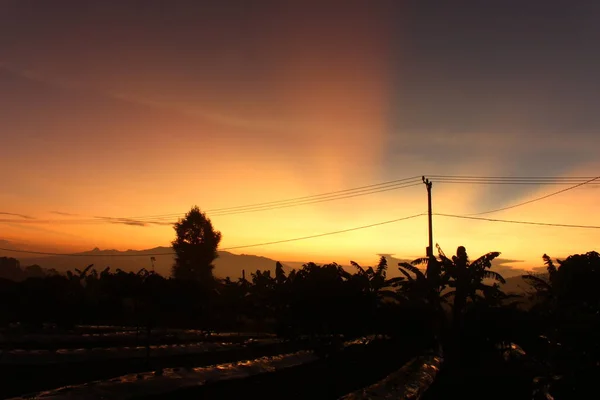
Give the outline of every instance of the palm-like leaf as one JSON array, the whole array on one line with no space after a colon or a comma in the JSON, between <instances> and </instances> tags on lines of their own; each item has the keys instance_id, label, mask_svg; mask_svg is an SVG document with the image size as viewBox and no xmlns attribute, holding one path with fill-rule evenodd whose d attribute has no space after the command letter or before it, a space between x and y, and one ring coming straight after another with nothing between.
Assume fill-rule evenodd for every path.
<instances>
[{"instance_id":1,"label":"palm-like leaf","mask_svg":"<svg viewBox=\"0 0 600 400\"><path fill-rule=\"evenodd\" d=\"M522 278L524 280L537 291L540 292L548 292L552 290L552 288L550 284L543 279L539 277L530 274L528 275L523 275Z\"/></svg>"},{"instance_id":2,"label":"palm-like leaf","mask_svg":"<svg viewBox=\"0 0 600 400\"><path fill-rule=\"evenodd\" d=\"M436 243L436 248L441 259L446 258L447 260L447 258L445 254L438 243Z\"/></svg>"},{"instance_id":3,"label":"palm-like leaf","mask_svg":"<svg viewBox=\"0 0 600 400\"><path fill-rule=\"evenodd\" d=\"M346 280L350 280L352 278L352 274L351 274L345 270L340 266L339 266L337 270L340 277Z\"/></svg>"},{"instance_id":4,"label":"palm-like leaf","mask_svg":"<svg viewBox=\"0 0 600 400\"><path fill-rule=\"evenodd\" d=\"M95 264L91 264L87 266L83 271L76 268L75 270L78 274L80 279L84 279L88 272L93 266Z\"/></svg>"},{"instance_id":5,"label":"palm-like leaf","mask_svg":"<svg viewBox=\"0 0 600 400\"><path fill-rule=\"evenodd\" d=\"M557 269L552 260L547 254L544 254L543 257L544 263L547 267L547 270L550 276L553 276L557 271Z\"/></svg>"},{"instance_id":6,"label":"palm-like leaf","mask_svg":"<svg viewBox=\"0 0 600 400\"><path fill-rule=\"evenodd\" d=\"M414 281L413 277L405 270L399 267L399 271L404 275L405 275L409 282L410 280L410 282Z\"/></svg>"},{"instance_id":7,"label":"palm-like leaf","mask_svg":"<svg viewBox=\"0 0 600 400\"><path fill-rule=\"evenodd\" d=\"M420 265L424 265L428 264L430 258L424 257L413 260L410 264L411 264L414 266Z\"/></svg>"},{"instance_id":8,"label":"palm-like leaf","mask_svg":"<svg viewBox=\"0 0 600 400\"><path fill-rule=\"evenodd\" d=\"M406 276L411 276L405 271L409 271L415 274L417 280L424 280L425 276L422 271L413 265L408 263L407 263L402 262L398 264L399 266L399 270Z\"/></svg>"},{"instance_id":9,"label":"palm-like leaf","mask_svg":"<svg viewBox=\"0 0 600 400\"><path fill-rule=\"evenodd\" d=\"M382 257L381 255L380 260L377 266L376 271L378 275L385 275L385 273L387 269L387 260L383 255Z\"/></svg>"},{"instance_id":10,"label":"palm-like leaf","mask_svg":"<svg viewBox=\"0 0 600 400\"><path fill-rule=\"evenodd\" d=\"M471 267L474 268L490 268L491 266L491 261L496 258L500 255L500 252L490 252L480 257L471 263Z\"/></svg>"},{"instance_id":11,"label":"palm-like leaf","mask_svg":"<svg viewBox=\"0 0 600 400\"><path fill-rule=\"evenodd\" d=\"M501 283L504 284L506 283L505 279L498 273L493 271L486 270L484 271L483 272L483 278L486 279L492 279Z\"/></svg>"},{"instance_id":12,"label":"palm-like leaf","mask_svg":"<svg viewBox=\"0 0 600 400\"><path fill-rule=\"evenodd\" d=\"M396 278L392 278L385 281L386 286L390 286L394 287L396 286L406 278L402 277L394 277Z\"/></svg>"},{"instance_id":13,"label":"palm-like leaf","mask_svg":"<svg viewBox=\"0 0 600 400\"><path fill-rule=\"evenodd\" d=\"M351 265L357 269L361 275L365 273L365 271L359 264L354 261L350 261Z\"/></svg>"},{"instance_id":14,"label":"palm-like leaf","mask_svg":"<svg viewBox=\"0 0 600 400\"><path fill-rule=\"evenodd\" d=\"M385 298L391 298L397 300L399 300L403 297L398 292L390 290L380 290L378 293L379 296Z\"/></svg>"}]
</instances>

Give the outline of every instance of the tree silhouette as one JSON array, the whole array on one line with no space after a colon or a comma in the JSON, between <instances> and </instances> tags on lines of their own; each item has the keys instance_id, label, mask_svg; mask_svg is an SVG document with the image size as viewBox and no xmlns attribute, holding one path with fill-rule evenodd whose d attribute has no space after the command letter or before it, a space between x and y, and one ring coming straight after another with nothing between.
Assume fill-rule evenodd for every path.
<instances>
[{"instance_id":1,"label":"tree silhouette","mask_svg":"<svg viewBox=\"0 0 600 400\"><path fill-rule=\"evenodd\" d=\"M581 397L594 388L600 373L600 342L597 335L600 330L600 296L597 291L600 284L600 255L594 251L583 254L572 255L563 260L556 260L558 268L550 257L544 254L543 259L548 275L527 275L523 277L535 290L531 300L535 300L529 312L529 318L534 321L536 329L528 332L531 352L548 367L542 374L542 380L547 382L554 398L568 398Z\"/></svg>"},{"instance_id":2,"label":"tree silhouette","mask_svg":"<svg viewBox=\"0 0 600 400\"><path fill-rule=\"evenodd\" d=\"M497 284L489 285L484 282L486 279L501 283L505 283L504 278L500 274L489 270L491 267L491 261L501 254L498 252L490 252L471 262L468 257L465 247L459 246L457 249L457 254L450 259L444 255L440 248L440 255L442 267L441 288L443 290L447 286L454 289L444 294L443 298L454 297L453 314L455 322L459 322L467 304L468 300L475 302L483 300L492 301L497 300L503 297L498 285Z\"/></svg>"},{"instance_id":3,"label":"tree silhouette","mask_svg":"<svg viewBox=\"0 0 600 400\"><path fill-rule=\"evenodd\" d=\"M3 278L12 280L17 281L21 280L25 278L25 272L20 268L20 263L17 259L13 258L5 257L0 257L0 278Z\"/></svg>"},{"instance_id":4,"label":"tree silhouette","mask_svg":"<svg viewBox=\"0 0 600 400\"><path fill-rule=\"evenodd\" d=\"M172 274L175 279L183 279L196 281L205 285L210 285L214 282L213 271L214 267L213 262L218 256L217 249L221 239L221 233L215 230L209 218L195 205L186 215L185 218L179 220L174 226L176 233L176 239L171 243L176 255L175 263L172 269Z\"/></svg>"}]
</instances>

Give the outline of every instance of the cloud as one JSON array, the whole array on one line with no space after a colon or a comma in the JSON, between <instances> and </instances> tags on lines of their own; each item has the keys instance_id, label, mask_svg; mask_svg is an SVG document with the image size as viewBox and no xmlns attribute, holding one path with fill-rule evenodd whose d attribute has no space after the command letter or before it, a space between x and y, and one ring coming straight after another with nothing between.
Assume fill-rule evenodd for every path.
<instances>
[{"instance_id":1,"label":"cloud","mask_svg":"<svg viewBox=\"0 0 600 400\"><path fill-rule=\"evenodd\" d=\"M152 96L112 89L101 89L89 83L59 76L55 74L51 75L38 70L27 69L10 64L0 62L0 68L18 77L62 89L89 93L118 101L145 107L198 118L225 127L247 130L263 134L273 134L300 135L313 134L318 138L322 138L323 122L321 118L313 119L294 113L279 118L267 117L261 117L239 110L234 112L222 110L204 102L192 102L178 101L160 96ZM344 138L353 137L362 138L367 128L361 124L347 124L343 128Z\"/></svg>"},{"instance_id":2,"label":"cloud","mask_svg":"<svg viewBox=\"0 0 600 400\"><path fill-rule=\"evenodd\" d=\"M0 246L4 248L14 249L15 248L13 244L9 241L4 239L0 239Z\"/></svg>"},{"instance_id":3,"label":"cloud","mask_svg":"<svg viewBox=\"0 0 600 400\"><path fill-rule=\"evenodd\" d=\"M5 62L0 62L0 68L22 78L63 89L90 92L108 98L156 109L160 109L200 118L225 126L263 131L274 131L289 130L290 126L297 127L300 121L289 121L261 120L254 118L247 118L231 115L215 110L208 109L205 105L192 104L152 98L131 93L101 90L79 81L55 76L50 76L39 71L20 68ZM52 212L62 215L70 215L57 212Z\"/></svg>"},{"instance_id":4,"label":"cloud","mask_svg":"<svg viewBox=\"0 0 600 400\"><path fill-rule=\"evenodd\" d=\"M93 217L113 224L121 224L125 225L134 226L147 227L153 225L166 226L170 226L174 224L172 222L160 221L150 221L127 218L103 217L97 216Z\"/></svg>"},{"instance_id":5,"label":"cloud","mask_svg":"<svg viewBox=\"0 0 600 400\"><path fill-rule=\"evenodd\" d=\"M132 219L125 218L121 218L105 217L104 217L97 216L93 217L113 224L121 224L133 226L148 226L146 222L141 221Z\"/></svg>"},{"instance_id":6,"label":"cloud","mask_svg":"<svg viewBox=\"0 0 600 400\"><path fill-rule=\"evenodd\" d=\"M175 223L173 222L166 222L155 221L151 222L148 223L161 226L171 226Z\"/></svg>"},{"instance_id":7,"label":"cloud","mask_svg":"<svg viewBox=\"0 0 600 400\"><path fill-rule=\"evenodd\" d=\"M120 220L119 220L114 220L116 221L109 221L110 223L117 224L121 224L133 226L140 226L144 227L148 225L147 224L139 221Z\"/></svg>"},{"instance_id":8,"label":"cloud","mask_svg":"<svg viewBox=\"0 0 600 400\"><path fill-rule=\"evenodd\" d=\"M0 212L0 215L16 216L17 217L25 219L35 219L35 218L30 216L16 213L2 212Z\"/></svg>"},{"instance_id":9,"label":"cloud","mask_svg":"<svg viewBox=\"0 0 600 400\"><path fill-rule=\"evenodd\" d=\"M523 268L519 268L512 265L508 265L506 264L521 263L525 260L504 259L502 258L498 258L492 261L492 270L500 274L505 278L524 275L530 272L529 270Z\"/></svg>"},{"instance_id":10,"label":"cloud","mask_svg":"<svg viewBox=\"0 0 600 400\"><path fill-rule=\"evenodd\" d=\"M79 214L75 214L63 212L55 211L50 211L51 214L53 214L65 216L80 216Z\"/></svg>"}]
</instances>

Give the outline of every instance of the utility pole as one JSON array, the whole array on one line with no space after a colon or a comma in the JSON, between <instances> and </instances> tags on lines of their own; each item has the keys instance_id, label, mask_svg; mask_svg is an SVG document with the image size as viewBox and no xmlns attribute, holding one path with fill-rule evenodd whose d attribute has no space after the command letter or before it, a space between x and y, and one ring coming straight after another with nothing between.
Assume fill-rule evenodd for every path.
<instances>
[{"instance_id":1,"label":"utility pole","mask_svg":"<svg viewBox=\"0 0 600 400\"><path fill-rule=\"evenodd\" d=\"M428 238L427 257L432 258L433 256L433 243L432 220L432 204L431 193L432 183L428 178L427 180L423 175L422 179L424 184L426 185L428 198Z\"/></svg>"}]
</instances>

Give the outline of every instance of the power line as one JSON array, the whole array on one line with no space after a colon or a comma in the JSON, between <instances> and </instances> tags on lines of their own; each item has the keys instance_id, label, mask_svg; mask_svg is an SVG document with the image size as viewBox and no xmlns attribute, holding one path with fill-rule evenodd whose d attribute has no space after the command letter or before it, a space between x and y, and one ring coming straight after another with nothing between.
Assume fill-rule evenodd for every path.
<instances>
[{"instance_id":1,"label":"power line","mask_svg":"<svg viewBox=\"0 0 600 400\"><path fill-rule=\"evenodd\" d=\"M219 249L224 251L238 249L271 245L315 238L344 233L393 223L411 219L426 215L425 213L421 213L405 217L381 222L352 228L301 237L246 245L235 246ZM433 213L433 215L454 218L508 223L571 228L600 229L600 226L535 222L529 221L524 221L497 219L440 213ZM92 254L62 253L46 252L0 248L0 250L10 252L54 256L85 257L144 257L173 255L173 252L163 253L127 254Z\"/></svg>"},{"instance_id":2,"label":"power line","mask_svg":"<svg viewBox=\"0 0 600 400\"><path fill-rule=\"evenodd\" d=\"M509 206L501 208L473 214L467 214L470 216L483 215L515 208L521 206L532 203L554 196L574 189L590 183L599 179L600 179L600 176L594 178L578 184L555 192L546 195L527 201Z\"/></svg>"},{"instance_id":3,"label":"power line","mask_svg":"<svg viewBox=\"0 0 600 400\"><path fill-rule=\"evenodd\" d=\"M600 226L584 225L563 224L553 223L548 223L525 221L508 220L498 219L494 219L481 217L477 217L458 215L438 213L434 213L433 215L447 217L476 220L480 220L494 222L500 222L518 224L538 225L543 226L574 228L600 229Z\"/></svg>"},{"instance_id":4,"label":"power line","mask_svg":"<svg viewBox=\"0 0 600 400\"><path fill-rule=\"evenodd\" d=\"M327 197L318 198L301 201L291 202L279 204L274 204L270 206L258 206L251 209L249 205L244 210L241 205L237 210L218 212L210 214L210 217L234 215L253 212L267 211L284 208L301 206L351 198L402 189L416 186L421 184L420 181L412 183L410 181L403 184L395 184L392 186L384 186L380 188L372 189L364 189L360 191L341 195L330 195ZM156 217L154 218L146 217L146 219L141 219L109 217L98 217L91 219L78 220L74 219L58 220L11 220L5 219L0 222L23 223L35 224L40 223L106 223L104 222L136 225L150 224L169 225L177 221L165 221L165 217L160 218ZM182 216L182 214L177 214L177 216Z\"/></svg>"},{"instance_id":5,"label":"power line","mask_svg":"<svg viewBox=\"0 0 600 400\"><path fill-rule=\"evenodd\" d=\"M224 251L245 248L256 247L304 240L349 232L373 227L398 222L415 218L426 215L422 213L400 218L347 229L324 233L289 239L245 245L236 246L218 249ZM92 257L143 257L158 256L173 255L173 252L165 253L126 254L81 254L75 253L71 254L65 253L56 253L9 249L5 248L0 248L0 250L11 252L33 254L41 255L58 256Z\"/></svg>"},{"instance_id":6,"label":"power line","mask_svg":"<svg viewBox=\"0 0 600 400\"><path fill-rule=\"evenodd\" d=\"M533 182L515 181L511 182L507 181L502 182L498 181L463 181L437 180L434 182L441 184L458 184L481 185L534 185L538 186L549 185L557 186L558 185L566 185L570 184L577 183L577 181L571 181L551 182L547 181L543 182ZM600 185L600 183L593 183L589 185Z\"/></svg>"},{"instance_id":7,"label":"power line","mask_svg":"<svg viewBox=\"0 0 600 400\"><path fill-rule=\"evenodd\" d=\"M263 243L250 245L230 247L221 250L228 250L269 245L282 243L294 241L310 239L325 236L331 235L364 229L373 227L397 222L415 218L426 215L423 213L410 216L392 220L377 223L358 227L352 228L331 232L320 234L313 235L297 238Z\"/></svg>"},{"instance_id":8,"label":"power line","mask_svg":"<svg viewBox=\"0 0 600 400\"><path fill-rule=\"evenodd\" d=\"M538 185L550 185L573 184L582 183L582 181L587 181L594 178L592 177L510 177L488 176L464 176L442 175L434 175L430 177L440 183L465 184L486 184L509 185L529 185L533 184Z\"/></svg>"},{"instance_id":9,"label":"power line","mask_svg":"<svg viewBox=\"0 0 600 400\"><path fill-rule=\"evenodd\" d=\"M570 181L552 182L548 181L540 182L511 181L461 181L441 180L437 180L434 182L441 184L452 184L485 185L514 185L512 186L521 185L533 185L537 186L550 185L556 186L561 185L567 185L581 182L577 181ZM600 185L600 183L593 183L589 185Z\"/></svg>"},{"instance_id":10,"label":"power line","mask_svg":"<svg viewBox=\"0 0 600 400\"><path fill-rule=\"evenodd\" d=\"M419 181L419 176L412 177L395 180L343 190L281 200L230 207L204 210L214 216L230 215L252 211L261 211L316 203L324 201L330 201L378 193L412 186L403 185ZM538 185L551 184L564 184L577 183L591 177L528 177L470 176L448 175L427 175L443 183L501 184L534 184ZM116 217L112 219L153 220L163 220L170 217L182 217L183 213L172 213L131 217Z\"/></svg>"},{"instance_id":11,"label":"power line","mask_svg":"<svg viewBox=\"0 0 600 400\"><path fill-rule=\"evenodd\" d=\"M205 212L210 213L233 211L239 209L252 208L262 206L275 205L280 203L284 203L300 201L341 194L348 194L349 192L362 191L366 189L381 189L379 188L408 183L420 179L420 176L413 176L411 177L388 181L380 183L336 191L322 193L313 195L297 197L293 198L267 202L249 204L245 205L222 208L210 209L205 210ZM163 214L132 217L122 217L126 219L137 219L152 218L165 217L180 216L184 214L180 213L172 213L170 214Z\"/></svg>"},{"instance_id":12,"label":"power line","mask_svg":"<svg viewBox=\"0 0 600 400\"><path fill-rule=\"evenodd\" d=\"M259 206L273 205L283 203L293 202L312 199L314 198L329 197L333 195L346 194L349 192L362 192L376 189L380 189L383 187L395 186L401 184L413 183L419 180L417 176L406 178L375 184L354 188L331 192L323 193L315 195L305 196L284 200L274 201L262 203L257 203L249 205L207 210L207 212L215 212L232 211L236 209L240 209L251 208Z\"/></svg>"},{"instance_id":13,"label":"power line","mask_svg":"<svg viewBox=\"0 0 600 400\"><path fill-rule=\"evenodd\" d=\"M337 200L346 199L350 198L395 190L417 186L422 184L419 182L407 184L401 186L397 186L368 192L369 193L360 193L352 194L344 196L340 196L333 198L327 198L304 202L292 203L269 207L249 209L237 211L218 213L211 214L211 216L222 216L238 214L251 212L272 210L276 209L292 207L304 205L308 205Z\"/></svg>"},{"instance_id":14,"label":"power line","mask_svg":"<svg viewBox=\"0 0 600 400\"><path fill-rule=\"evenodd\" d=\"M348 193L358 191L367 194L379 193L376 189L397 185L401 183L405 184L414 181L418 181L418 176L395 180L343 190L274 201L222 208L210 209L204 210L214 216L235 214L238 211L246 211L246 209L274 209L269 206L277 206L289 203L295 203L299 201L303 204L312 204L312 200L321 201L321 197L336 196L330 200L338 200L337 195L344 195L344 197L339 197L339 199L354 197L354 193ZM578 182L583 179L589 179L586 177L497 177L446 175L427 175L433 178L439 178L445 183L484 183L482 180L491 180L501 182L505 184L556 184ZM169 217L183 216L183 213L172 213L170 214L162 214L133 217L120 217L118 218L139 220L152 219L163 219ZM390 190L394 190L395 186L390 188L382 191ZM295 204L289 206L295 206Z\"/></svg>"},{"instance_id":15,"label":"power line","mask_svg":"<svg viewBox=\"0 0 600 400\"><path fill-rule=\"evenodd\" d=\"M561 180L586 180L594 177L591 176L574 176L570 177L560 176L486 176L464 175L425 175L428 177L439 179L459 179L463 180L474 179L501 180L532 180L537 181L548 180L552 180L556 181Z\"/></svg>"},{"instance_id":16,"label":"power line","mask_svg":"<svg viewBox=\"0 0 600 400\"><path fill-rule=\"evenodd\" d=\"M267 211L276 209L306 205L338 200L390 191L419 185L420 180L416 177L410 177L386 182L331 192L282 200L231 207L205 210L213 216L224 216L252 212ZM519 177L497 176L471 176L449 175L427 175L440 183L463 184L483 184L538 185L551 184L556 185L577 183L576 187L586 184L594 185L599 183L591 183L597 178L583 177L553 177L525 176ZM136 225L152 224L159 225L170 225L176 221L165 221L170 217L183 217L183 213L175 213L171 214L162 214L137 217L95 217L87 219L39 220L23 220L1 219L0 223L36 224L43 223L65 223L69 224L96 223L114 223ZM501 210L493 210L489 212L473 214L479 215ZM579 182L582 178L587 180L584 182Z\"/></svg>"}]
</instances>

